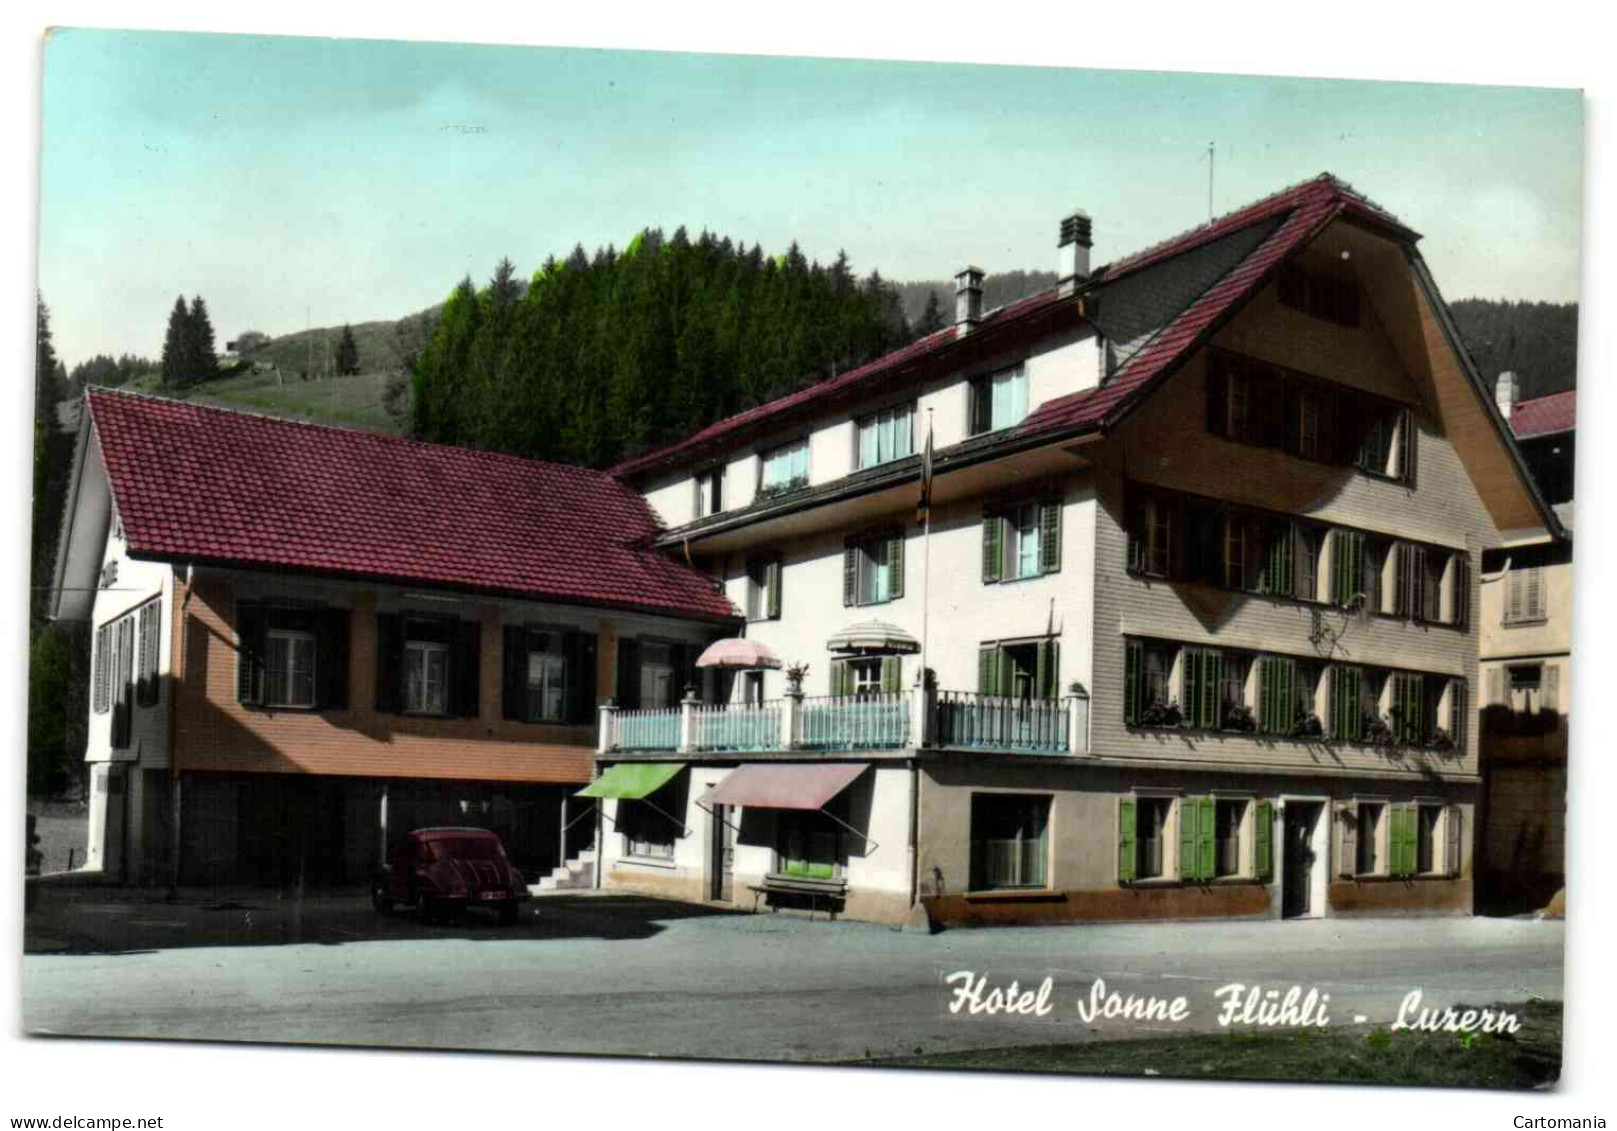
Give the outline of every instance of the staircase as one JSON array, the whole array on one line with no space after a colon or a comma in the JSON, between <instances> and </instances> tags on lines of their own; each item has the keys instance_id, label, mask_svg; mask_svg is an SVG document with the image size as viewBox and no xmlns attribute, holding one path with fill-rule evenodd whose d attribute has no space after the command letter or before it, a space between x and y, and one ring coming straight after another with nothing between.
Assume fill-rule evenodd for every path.
<instances>
[{"instance_id":1,"label":"staircase","mask_svg":"<svg viewBox=\"0 0 1617 1131\"><path fill-rule=\"evenodd\" d=\"M575 857L565 861L548 875L541 877L538 883L529 887L530 893L537 894L560 891L588 890L594 887L596 860L596 853L594 847L582 851Z\"/></svg>"}]
</instances>

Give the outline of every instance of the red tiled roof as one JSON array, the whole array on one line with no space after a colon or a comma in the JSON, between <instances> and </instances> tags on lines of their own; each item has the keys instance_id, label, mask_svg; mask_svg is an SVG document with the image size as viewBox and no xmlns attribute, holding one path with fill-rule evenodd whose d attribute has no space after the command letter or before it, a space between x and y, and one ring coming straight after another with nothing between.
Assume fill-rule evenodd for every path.
<instances>
[{"instance_id":1,"label":"red tiled roof","mask_svg":"<svg viewBox=\"0 0 1617 1131\"><path fill-rule=\"evenodd\" d=\"M1420 236L1376 204L1326 172L1095 270L1090 285L1102 287L1127 275L1271 218L1292 215L1232 273L1218 282L1104 386L1047 402L1024 423L1021 434L1096 423L1163 371L1183 349L1245 297L1274 264L1317 232L1329 218L1346 214L1381 227L1404 239L1417 240ZM875 379L961 340L951 326L840 376L721 420L678 442L625 461L610 469L613 475L624 476L691 456L727 437ZM1058 291L1053 288L1004 307L983 319L980 329L993 327L1059 303Z\"/></svg>"},{"instance_id":2,"label":"red tiled roof","mask_svg":"<svg viewBox=\"0 0 1617 1131\"><path fill-rule=\"evenodd\" d=\"M1575 389L1516 403L1508 420L1516 438L1521 439L1575 430Z\"/></svg>"},{"instance_id":3,"label":"red tiled roof","mask_svg":"<svg viewBox=\"0 0 1617 1131\"><path fill-rule=\"evenodd\" d=\"M1231 313L1257 289L1275 266L1310 240L1338 215L1371 207L1327 174L1254 204L1179 239L1123 262L1128 271L1271 217L1286 215L1278 227L1255 249L1153 337L1106 384L1047 401L1023 422L1018 434L1028 435L1104 425L1127 407L1135 397L1213 333ZM1377 208L1373 216L1382 223L1397 224Z\"/></svg>"},{"instance_id":4,"label":"red tiled roof","mask_svg":"<svg viewBox=\"0 0 1617 1131\"><path fill-rule=\"evenodd\" d=\"M735 618L736 611L703 574L650 546L659 524L643 497L611 477L591 470L112 391L92 390L86 399L132 555L361 577L584 604L629 607L702 618Z\"/></svg>"}]
</instances>

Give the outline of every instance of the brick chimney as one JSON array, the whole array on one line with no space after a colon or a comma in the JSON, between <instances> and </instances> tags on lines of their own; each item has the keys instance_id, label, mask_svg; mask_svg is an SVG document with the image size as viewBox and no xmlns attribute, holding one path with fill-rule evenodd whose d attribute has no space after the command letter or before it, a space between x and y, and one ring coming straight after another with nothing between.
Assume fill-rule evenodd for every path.
<instances>
[{"instance_id":1,"label":"brick chimney","mask_svg":"<svg viewBox=\"0 0 1617 1131\"><path fill-rule=\"evenodd\" d=\"M981 321L982 312L984 271L979 267L968 266L955 276L956 292L956 317L955 322L957 335L965 336Z\"/></svg>"},{"instance_id":2,"label":"brick chimney","mask_svg":"<svg viewBox=\"0 0 1617 1131\"><path fill-rule=\"evenodd\" d=\"M1507 422L1511 419L1513 407L1519 401L1519 382L1516 373L1507 370L1500 373L1496 382L1496 403L1501 414Z\"/></svg>"},{"instance_id":3,"label":"brick chimney","mask_svg":"<svg viewBox=\"0 0 1617 1131\"><path fill-rule=\"evenodd\" d=\"M1092 245L1091 228L1091 218L1081 210L1077 210L1061 221L1058 246L1058 284L1060 297L1069 297L1090 274L1090 253Z\"/></svg>"}]
</instances>

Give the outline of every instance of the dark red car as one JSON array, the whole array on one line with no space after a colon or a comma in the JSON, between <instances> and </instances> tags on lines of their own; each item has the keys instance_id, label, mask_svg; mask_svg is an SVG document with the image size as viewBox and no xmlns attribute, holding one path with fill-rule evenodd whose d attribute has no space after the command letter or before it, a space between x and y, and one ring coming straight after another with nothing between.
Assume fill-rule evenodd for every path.
<instances>
[{"instance_id":1,"label":"dark red car","mask_svg":"<svg viewBox=\"0 0 1617 1131\"><path fill-rule=\"evenodd\" d=\"M411 832L394 848L372 886L373 903L378 913L390 913L396 905L411 905L423 921L431 922L449 916L463 914L468 907L479 906L496 911L502 924L516 923L521 902L531 897L523 878L509 860L497 834L481 828L422 828Z\"/></svg>"}]
</instances>

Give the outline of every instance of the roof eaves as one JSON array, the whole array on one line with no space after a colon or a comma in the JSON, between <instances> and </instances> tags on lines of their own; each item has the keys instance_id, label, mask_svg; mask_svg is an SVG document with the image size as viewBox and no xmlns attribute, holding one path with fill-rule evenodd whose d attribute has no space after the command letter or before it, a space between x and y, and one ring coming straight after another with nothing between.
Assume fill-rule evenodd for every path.
<instances>
[{"instance_id":1,"label":"roof eaves","mask_svg":"<svg viewBox=\"0 0 1617 1131\"><path fill-rule=\"evenodd\" d=\"M1515 438L1469 353L1465 348L1453 317L1420 253L1412 246L1406 244L1405 253L1415 274L1417 283L1437 314L1437 320L1451 349L1460 361L1462 370L1468 378L1485 414L1491 421L1498 437L1509 454L1519 477L1544 520L1545 528L1553 538L1566 539L1570 537L1553 508L1548 504L1523 459Z\"/></svg>"}]
</instances>

